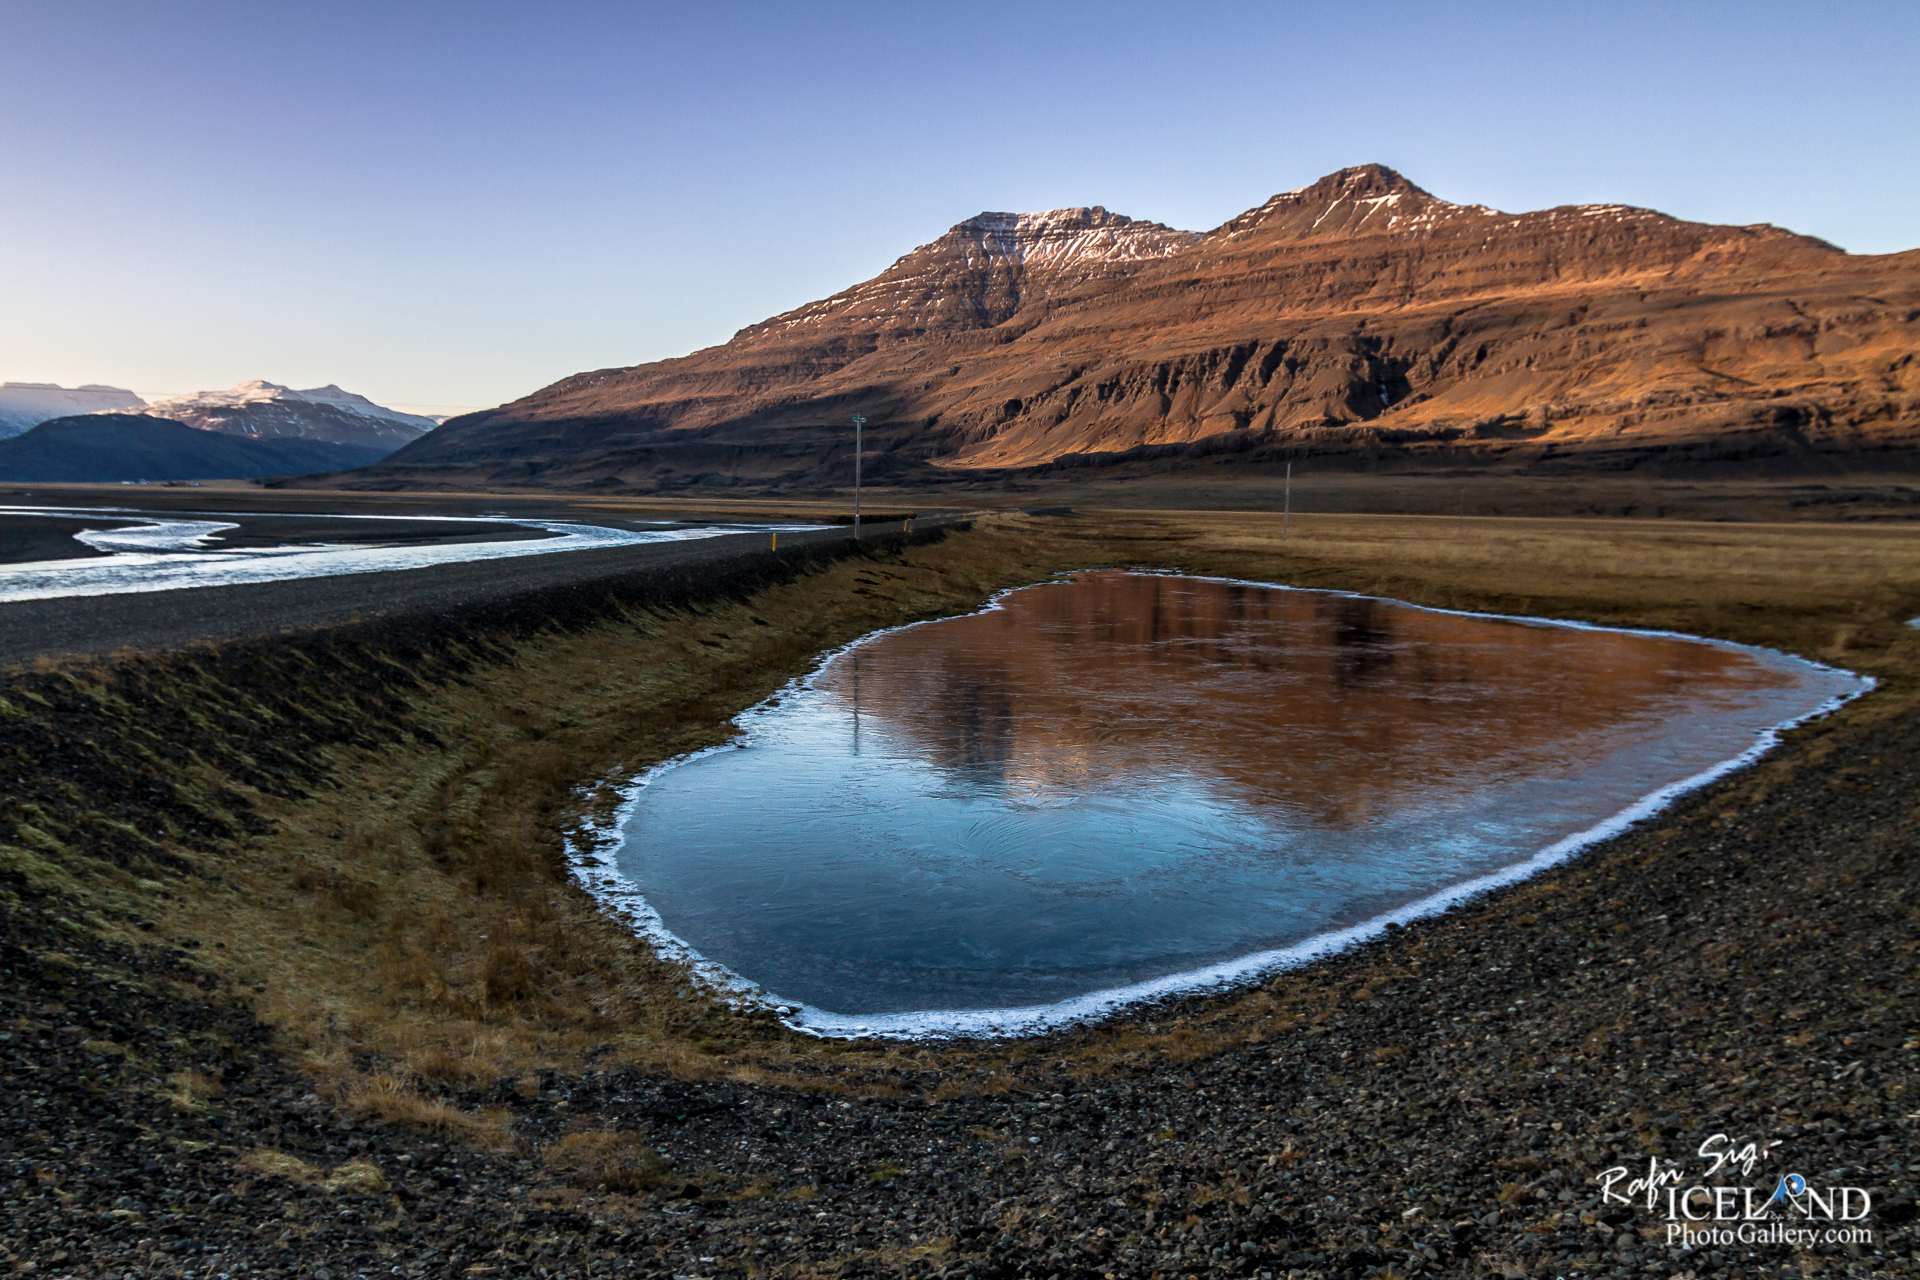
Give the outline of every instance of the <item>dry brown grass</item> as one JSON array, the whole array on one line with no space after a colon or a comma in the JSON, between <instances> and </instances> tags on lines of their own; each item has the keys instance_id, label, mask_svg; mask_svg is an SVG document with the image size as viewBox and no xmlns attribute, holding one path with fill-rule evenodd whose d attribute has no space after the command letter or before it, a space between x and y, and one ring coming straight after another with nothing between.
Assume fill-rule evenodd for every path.
<instances>
[{"instance_id":1,"label":"dry brown grass","mask_svg":"<svg viewBox=\"0 0 1920 1280\"><path fill-rule=\"evenodd\" d=\"M410 708L433 732L397 747L337 751L325 763L335 784L302 800L250 796L277 824L262 846L224 867L224 890L182 896L163 920L167 934L206 941L201 958L255 989L256 1006L302 1050L327 1092L368 1113L494 1142L505 1135L484 1117L465 1122L434 1097L441 1085L485 1085L544 1066L578 1067L591 1048L602 1065L634 1063L687 1076L807 1076L844 1051L792 1037L765 1015L743 1016L702 998L678 999L686 979L598 909L566 876L562 833L613 796L603 786L678 753L726 740L729 718L807 668L819 652L880 626L973 608L994 589L1047 575L1084 557L1082 546L1034 536L1036 521L996 516L991 527L935 547L851 561L746 601L669 614L638 613L580 634L543 636L453 682L434 686ZM897 1086L870 1080L843 1087L877 1096L899 1093ZM381 1065L369 1073L346 1065L370 1052Z\"/></svg>"},{"instance_id":2,"label":"dry brown grass","mask_svg":"<svg viewBox=\"0 0 1920 1280\"><path fill-rule=\"evenodd\" d=\"M542 1151L544 1164L565 1176L569 1184L582 1190L633 1193L656 1189L666 1182L669 1170L665 1162L637 1133L608 1130L584 1130L565 1135Z\"/></svg>"},{"instance_id":3,"label":"dry brown grass","mask_svg":"<svg viewBox=\"0 0 1920 1280\"><path fill-rule=\"evenodd\" d=\"M160 1095L167 1100L175 1111L183 1113L196 1113L204 1110L208 1099L218 1095L221 1091L219 1083L197 1071L188 1070L171 1075Z\"/></svg>"},{"instance_id":4,"label":"dry brown grass","mask_svg":"<svg viewBox=\"0 0 1920 1280\"><path fill-rule=\"evenodd\" d=\"M1440 607L1567 618L1633 627L1671 629L1773 647L1894 677L1911 676L1916 633L1902 624L1920 613L1920 527L1909 525L1707 524L1605 520L1466 519L1424 516L1295 516L1285 539L1283 518L1269 513L1135 513L1182 544L1170 559L1205 572L1242 572L1304 586L1321 586L1385 595Z\"/></svg>"},{"instance_id":5,"label":"dry brown grass","mask_svg":"<svg viewBox=\"0 0 1920 1280\"><path fill-rule=\"evenodd\" d=\"M1169 1022L1101 1028L1060 1043L979 1049L821 1044L683 992L687 982L567 880L562 833L613 799L607 787L664 758L726 740L729 716L767 696L824 650L880 626L972 609L992 591L1075 567L1131 564L1371 592L1441 606L1679 629L1836 659L1884 678L1886 690L1849 715L1878 714L1915 696L1920 634L1901 625L1920 610L1920 531L1888 527L1704 525L1399 517L1298 517L1284 540L1278 516L1126 512L1065 521L998 515L940 545L847 562L749 599L674 613L638 612L579 633L544 635L409 695L408 713L429 731L395 745L333 750L322 763L331 781L302 799L248 796L276 825L256 846L222 854L218 887L116 888L176 939L202 939L199 961L235 980L308 1062L322 1090L365 1113L491 1145L513 1141L502 1115L464 1113L438 1099L443 1085L484 1086L543 1067L619 1066L877 1096L900 1094L900 1072L940 1078L939 1095L1004 1091L1035 1075L1106 1072L1121 1064L1197 1058L1301 1029L1326 1012L1266 992ZM592 1176L589 1147L628 1138L582 1136L562 1155Z\"/></svg>"},{"instance_id":6,"label":"dry brown grass","mask_svg":"<svg viewBox=\"0 0 1920 1280\"><path fill-rule=\"evenodd\" d=\"M389 1183L377 1165L366 1159L350 1160L330 1171L322 1169L286 1152L271 1148L258 1148L241 1156L238 1161L241 1167L252 1172L282 1179L306 1186L318 1186L331 1191L371 1195L381 1194L389 1190Z\"/></svg>"}]
</instances>

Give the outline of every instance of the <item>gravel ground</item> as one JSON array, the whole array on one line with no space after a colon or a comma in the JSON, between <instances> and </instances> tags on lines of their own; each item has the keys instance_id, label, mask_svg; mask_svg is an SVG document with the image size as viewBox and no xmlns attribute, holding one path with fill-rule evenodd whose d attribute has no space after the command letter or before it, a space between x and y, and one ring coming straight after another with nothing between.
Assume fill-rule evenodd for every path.
<instances>
[{"instance_id":1,"label":"gravel ground","mask_svg":"<svg viewBox=\"0 0 1920 1280\"><path fill-rule=\"evenodd\" d=\"M0 513L0 564L26 563L46 560L98 558L105 554L74 540L74 535L88 529L131 527L135 522L96 517L92 519L58 516L24 515Z\"/></svg>"},{"instance_id":2,"label":"gravel ground","mask_svg":"<svg viewBox=\"0 0 1920 1280\"><path fill-rule=\"evenodd\" d=\"M391 519L372 520L310 515L261 516L234 513L197 516L234 524L238 527L209 537L207 544L211 549L276 547L291 544L364 545L443 545L489 541L516 541L560 536L540 529L502 524L480 526L451 520Z\"/></svg>"},{"instance_id":3,"label":"gravel ground","mask_svg":"<svg viewBox=\"0 0 1920 1280\"><path fill-rule=\"evenodd\" d=\"M975 1276L1745 1276L1920 1275L1913 1197L1917 1179L1915 819L1920 805L1920 713L1787 748L1829 753L1758 793L1751 778L1731 780L1554 872L1271 984L1254 1011L1222 999L1167 1003L1121 1024L1034 1041L1014 1091L971 1097L966 1074L888 1069L854 1050L808 1091L651 1079L620 1068L506 1081L446 1100L511 1112L515 1145L491 1152L344 1114L316 1097L233 993L199 973L191 950L107 946L63 917L68 905L10 878L0 994L0 1187L6 1187L2 1257L19 1273L85 1276ZM1602 1201L1597 1174L1657 1157L1700 1171L1696 1150L1713 1134L1781 1143L1742 1184L1770 1188L1781 1171L1871 1191L1866 1245L1669 1248L1658 1212ZM1129 1050L1128 1027L1193 1033L1191 1054Z\"/></svg>"}]
</instances>

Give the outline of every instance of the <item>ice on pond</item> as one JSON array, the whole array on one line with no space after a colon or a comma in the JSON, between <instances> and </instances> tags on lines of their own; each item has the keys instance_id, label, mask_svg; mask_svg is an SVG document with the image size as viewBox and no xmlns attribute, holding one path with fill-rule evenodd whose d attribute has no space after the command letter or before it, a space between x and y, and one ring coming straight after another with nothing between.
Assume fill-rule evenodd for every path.
<instances>
[{"instance_id":1,"label":"ice on pond","mask_svg":"<svg viewBox=\"0 0 1920 1280\"><path fill-rule=\"evenodd\" d=\"M885 632L842 651L810 678L742 718L746 747L705 753L655 770L634 792L614 844L587 859L620 883L600 889L712 979L798 1007L802 1024L831 1034L997 1033L1085 1016L1156 994L1239 980L1444 903L1467 887L1549 863L1770 740L1774 729L1868 687L1859 677L1777 654L1681 637L1446 613L1349 595L1172 576L1101 572L1007 594L988 612Z\"/></svg>"}]
</instances>

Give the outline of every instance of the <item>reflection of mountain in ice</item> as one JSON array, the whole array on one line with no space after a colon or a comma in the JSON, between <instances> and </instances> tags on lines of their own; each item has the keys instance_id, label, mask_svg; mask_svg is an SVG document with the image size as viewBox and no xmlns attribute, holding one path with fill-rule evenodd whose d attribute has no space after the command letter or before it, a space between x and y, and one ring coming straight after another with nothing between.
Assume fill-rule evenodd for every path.
<instances>
[{"instance_id":1,"label":"reflection of mountain in ice","mask_svg":"<svg viewBox=\"0 0 1920 1280\"><path fill-rule=\"evenodd\" d=\"M737 525L635 530L553 521L473 517L475 528L539 529L559 536L491 542L484 541L431 545L289 545L260 548L208 548L205 538L239 526L215 520L161 519L100 509L61 513L101 516L103 525L139 520L139 525L78 533L76 539L111 555L103 559L44 561L0 566L0 602L59 597L133 593L431 567L437 565L702 538L763 528ZM0 512L52 514L47 508L0 508ZM342 517L338 519L404 519L378 516Z\"/></svg>"},{"instance_id":2,"label":"reflection of mountain in ice","mask_svg":"<svg viewBox=\"0 0 1920 1280\"><path fill-rule=\"evenodd\" d=\"M997 1034L1045 1029L1172 994L1237 985L1545 868L1758 756L1787 725L1871 687L1859 677L1782 655L1682 637L1437 612L1368 598L1168 575L1097 573L1008 593L984 612L887 631L856 644L739 721L749 732L729 746L663 765L639 780L608 843L575 852L581 881L709 983L800 1008L794 1024L827 1035Z\"/></svg>"}]
</instances>

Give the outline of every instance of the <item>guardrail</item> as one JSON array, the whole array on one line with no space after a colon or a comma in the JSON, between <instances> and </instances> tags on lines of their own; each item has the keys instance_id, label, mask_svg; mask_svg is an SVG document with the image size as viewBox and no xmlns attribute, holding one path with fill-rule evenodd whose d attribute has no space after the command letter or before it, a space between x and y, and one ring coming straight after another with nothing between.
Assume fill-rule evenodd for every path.
<instances>
[{"instance_id":1,"label":"guardrail","mask_svg":"<svg viewBox=\"0 0 1920 1280\"><path fill-rule=\"evenodd\" d=\"M865 522L857 530L851 525L833 525L814 528L771 531L766 535L768 551L774 551L847 542L873 542L879 545L897 543L900 537L926 532L968 527L978 514L958 511L883 523ZM749 535L725 535L728 539L764 536L757 533Z\"/></svg>"}]
</instances>

